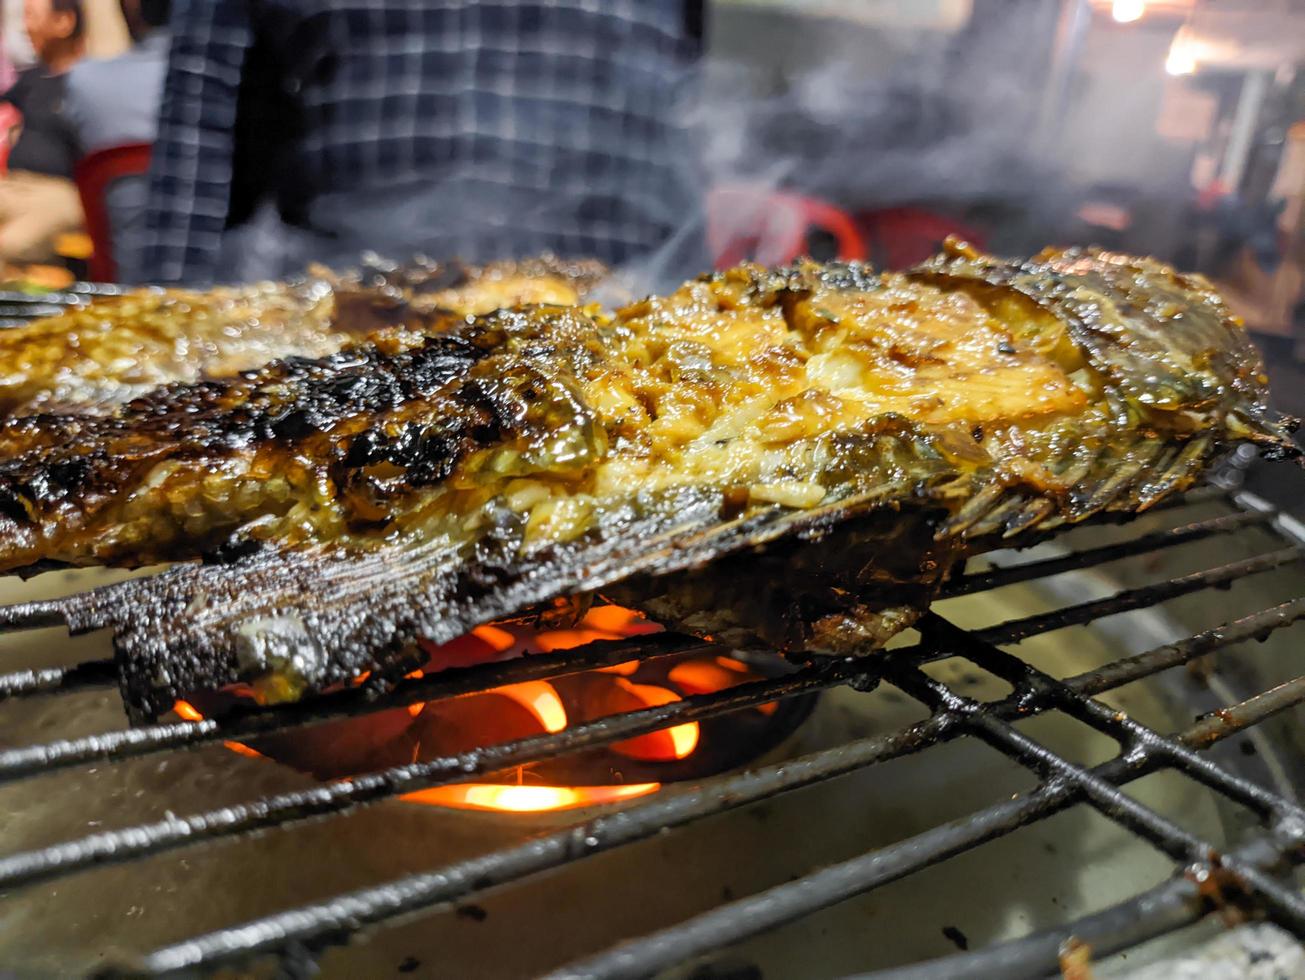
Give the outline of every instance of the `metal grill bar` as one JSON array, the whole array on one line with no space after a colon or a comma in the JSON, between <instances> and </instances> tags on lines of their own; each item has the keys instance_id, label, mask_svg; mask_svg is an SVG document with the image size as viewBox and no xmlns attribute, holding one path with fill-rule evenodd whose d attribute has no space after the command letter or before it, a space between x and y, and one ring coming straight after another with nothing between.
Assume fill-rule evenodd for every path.
<instances>
[{"instance_id":1,"label":"metal grill bar","mask_svg":"<svg viewBox=\"0 0 1305 980\"><path fill-rule=\"evenodd\" d=\"M638 715L616 716L550 736L498 747L521 752L494 762L495 754L476 753L477 759L448 757L409 767L396 767L342 784L330 784L313 791L266 798L239 808L226 808L95 835L39 851L19 853L0 860L0 886L14 886L69 873L108 861L119 862L169 849L334 812L406 792L578 750L592 734L597 745L697 718L695 698ZM631 644L616 642L568 652L459 671L450 679L434 674L373 703L357 704L354 692L341 692L345 705L312 705L273 712L258 712L227 726L215 721L155 726L0 753L0 778L11 779L97 759L119 760L179 746L190 746L273 731L371 710L414 703L515 682L631 659ZM1154 601L1210 583L1227 580L1277 559L1272 555L1188 576L1169 584L1170 588L1152 587L1111 597L1103 602L1144 604L1130 595L1141 592ZM1044 616L995 628L1022 631L1022 636L1059 627L1060 620ZM657 636L665 653L701 647L700 642L672 636ZM616 725L622 719L634 721L629 731ZM861 667L865 682L872 681L872 672ZM760 695L760 704L783 695ZM818 686L843 682L850 674ZM929 659L947 655L936 651Z\"/></svg>"},{"instance_id":2,"label":"metal grill bar","mask_svg":"<svg viewBox=\"0 0 1305 980\"><path fill-rule=\"evenodd\" d=\"M1143 608L1204 589L1226 585L1250 575L1269 571L1301 560L1305 555L1305 550L1296 546L1179 577L1166 582L1123 591L1101 599L1088 601L1043 614L1001 624L979 631L977 635L990 644L1017 643L1032 636L1058 629L1089 623L1105 617Z\"/></svg>"},{"instance_id":3,"label":"metal grill bar","mask_svg":"<svg viewBox=\"0 0 1305 980\"><path fill-rule=\"evenodd\" d=\"M43 291L34 293L12 290L0 290L0 303L10 303L18 305L55 304L64 306L84 304L94 297L120 295L130 291L128 287L112 283L98 283L77 281L60 290Z\"/></svg>"},{"instance_id":4,"label":"metal grill bar","mask_svg":"<svg viewBox=\"0 0 1305 980\"><path fill-rule=\"evenodd\" d=\"M615 814L580 823L517 847L342 896L329 902L306 906L206 935L154 953L143 965L150 972L165 972L242 960L252 953L271 950L287 943L322 943L335 935L449 901L647 837L665 828L675 828L699 819L921 750L961 733L966 714L946 707L922 722L888 735L874 737L723 779L672 796L659 796ZM1144 676L1175 665L1168 651L1177 646L1189 659L1247 638L1236 623L1206 631L1211 638L1203 643L1162 647L1119 662L1137 664ZM1019 692L988 708L999 718L1017 718L1034 710L1025 695ZM1275 614L1275 609L1236 622L1257 621L1256 631L1272 631L1295 622L1296 618ZM1071 695L1094 687L1094 694L1111 686L1086 676L1061 682ZM923 648L889 654L875 665L881 668L923 657ZM1284 707L1259 704L1250 709L1268 715ZM1119 685L1138 678L1131 672L1118 671ZM1050 702L1052 691L1049 687L1038 696Z\"/></svg>"},{"instance_id":5,"label":"metal grill bar","mask_svg":"<svg viewBox=\"0 0 1305 980\"><path fill-rule=\"evenodd\" d=\"M1184 640L1163 646L1139 655L1123 659L1065 680L1065 685L1082 694L1091 695L1126 684L1167 668L1180 665L1229 645L1253 639L1264 640L1275 630L1294 624L1305 617L1305 599L1296 599L1194 635Z\"/></svg>"},{"instance_id":6,"label":"metal grill bar","mask_svg":"<svg viewBox=\"0 0 1305 980\"><path fill-rule=\"evenodd\" d=\"M1305 826L1305 810L1247 781L1236 778L1208 762L1179 741L1168 739L1098 700L1088 697L1019 659L988 644L933 614L928 625L946 644L1011 684L1015 691L993 711L967 701L968 710L976 716L983 716L983 731L1002 740L1009 738L1005 722L1034 701L1043 708L1059 709L1115 739L1126 754L1136 752L1156 754L1183 768L1189 774L1265 818L1300 820ZM922 674L902 679L912 685L912 693L936 710L956 694L940 683ZM1054 756L1044 762L1054 768L1064 763ZM987 727L988 718L1002 726L993 730ZM1033 755L1015 753L1032 760Z\"/></svg>"},{"instance_id":7,"label":"metal grill bar","mask_svg":"<svg viewBox=\"0 0 1305 980\"><path fill-rule=\"evenodd\" d=\"M406 682L379 696L359 687L319 697L313 701L271 710L235 707L226 718L154 725L64 740L0 752L0 783L98 761L118 761L175 749L197 747L219 741L237 740L310 726L333 720L478 692L500 686L587 670L638 658L646 659L710 648L699 639L668 633L642 638L639 642L601 641L580 648L498 663L446 670Z\"/></svg>"},{"instance_id":8,"label":"metal grill bar","mask_svg":"<svg viewBox=\"0 0 1305 980\"><path fill-rule=\"evenodd\" d=\"M1058 759L1059 772L1028 795L1001 803L894 844L717 908L699 916L548 974L546 980L589 980L644 977L659 970L766 931L868 891L1060 811L1087 797L1100 811L1113 818L1143 809L1113 788L1161 768L1156 754L1134 751L1084 772ZM1257 874L1248 862L1233 858L1237 874L1244 879L1254 875L1257 889L1264 884L1293 916L1300 899ZM1228 710L1235 722L1215 736L1216 741L1264 718L1266 706L1244 702ZM971 706L957 705L949 710L964 712L968 724L1001 725L996 717ZM1026 740L1015 740L1009 746L1017 757L1032 748L1040 761L1049 762L1047 751ZM1207 864L1216 851L1207 845L1198 862ZM1179 831L1179 836L1196 851L1200 842ZM1195 726L1177 736L1184 740L1193 737ZM1151 826L1162 832L1168 820ZM1296 844L1305 845L1305 835Z\"/></svg>"},{"instance_id":9,"label":"metal grill bar","mask_svg":"<svg viewBox=\"0 0 1305 980\"><path fill-rule=\"evenodd\" d=\"M1268 524L1274 516L1269 512L1246 511L1157 532L1119 543L1078 551L1062 556L996 568L980 573L965 575L948 584L942 593L947 597L962 596L1098 565L1154 551L1237 531L1247 527Z\"/></svg>"},{"instance_id":10,"label":"metal grill bar","mask_svg":"<svg viewBox=\"0 0 1305 980\"><path fill-rule=\"evenodd\" d=\"M62 600L54 599L11 604L0 607L0 633L21 630L66 626L66 620Z\"/></svg>"},{"instance_id":11,"label":"metal grill bar","mask_svg":"<svg viewBox=\"0 0 1305 980\"><path fill-rule=\"evenodd\" d=\"M22 305L0 301L0 323L14 325L36 319L58 315L66 311L70 307L53 303L43 303L29 302Z\"/></svg>"},{"instance_id":12,"label":"metal grill bar","mask_svg":"<svg viewBox=\"0 0 1305 980\"><path fill-rule=\"evenodd\" d=\"M117 666L110 658L81 663L72 667L53 668L20 671L0 676L0 701L42 694L67 693L79 690L117 685Z\"/></svg>"},{"instance_id":13,"label":"metal grill bar","mask_svg":"<svg viewBox=\"0 0 1305 980\"><path fill-rule=\"evenodd\" d=\"M1075 922L1071 931L1065 927L1049 929L974 952L951 956L909 966L849 977L844 980L988 980L993 977L1014 980L1018 978L1040 978L1060 972L1060 955L1067 941L1072 938L1089 945L1095 959L1129 948L1192 924L1220 907L1217 901L1203 894L1195 875L1178 875L1132 898ZM1280 860L1276 849L1260 840L1235 852L1246 863L1267 870Z\"/></svg>"},{"instance_id":14,"label":"metal grill bar","mask_svg":"<svg viewBox=\"0 0 1305 980\"><path fill-rule=\"evenodd\" d=\"M96 297L118 295L128 291L123 287L113 284L77 282L62 290L32 293L13 290L0 290L0 329L22 326L36 319L62 314L70 308L86 304Z\"/></svg>"},{"instance_id":15,"label":"metal grill bar","mask_svg":"<svg viewBox=\"0 0 1305 980\"><path fill-rule=\"evenodd\" d=\"M85 297L77 296L67 292L31 293L13 290L0 290L0 304L7 304L26 308L42 304L53 304L61 306L76 305L86 301Z\"/></svg>"},{"instance_id":16,"label":"metal grill bar","mask_svg":"<svg viewBox=\"0 0 1305 980\"><path fill-rule=\"evenodd\" d=\"M1043 776L1042 785L1029 794L704 914L565 969L557 975L639 976L786 922L914 871L1083 801L1181 861L1230 877L1251 906L1305 935L1305 901L1267 872L1277 859L1305 860L1305 814L1297 806L1223 770L1197 752L1305 699L1305 677L1257 695L1166 739L1089 697L1305 619L1305 599L1298 599L1060 682L994 646L1147 606L1298 562L1305 554L1298 543L1265 554L968 634L932 616L919 645L864 660L829 661L779 680L760 681L489 748L400 767L230 807L126 828L0 858L0 888L24 885L116 862L344 811L410 791L467 779L622 740L636 735L838 685L869 689L884 679L922 702L933 714L906 729L658 796L523 844L171 945L135 964L135 970L157 973L238 963L264 951L310 958L363 928L494 887L706 817L905 755L963 735L979 738ZM378 697L358 688L287 708L239 710L219 720L150 727L0 752L0 782L91 762L108 762L310 726L322 722L640 659L709 648L696 639L661 634L427 676ZM1274 837L1220 858L1207 843L1119 791L1119 785L1163 768L1177 771L1250 808L1271 824ZM964 577L953 588L958 595L1067 572L1274 522L1272 511L1244 510L1121 543ZM1011 726L1016 719L1049 710L1063 710L1119 741L1120 756L1092 770L1073 765ZM0 676L0 699L52 694L112 684L113 664L108 660ZM1013 684L1014 694L990 705L967 700L921 671L922 665L951 656L963 657ZM1133 930L1165 931L1203 913L1190 884L1177 878L1161 895L1168 916ZM59 599L0 609L0 630L62 624ZM1224 498L1205 492L1173 506Z\"/></svg>"},{"instance_id":17,"label":"metal grill bar","mask_svg":"<svg viewBox=\"0 0 1305 980\"><path fill-rule=\"evenodd\" d=\"M694 696L674 703L606 717L567 728L555 734L536 736L412 764L388 768L306 790L267 797L252 802L92 835L40 850L15 854L0 860L0 888L26 884L105 863L114 863L206 841L212 841L271 826L283 826L321 815L344 812L359 805L562 756L690 721L696 721L845 683L866 669L860 661L840 660L805 669L786 678L746 683L715 694Z\"/></svg>"},{"instance_id":18,"label":"metal grill bar","mask_svg":"<svg viewBox=\"0 0 1305 980\"><path fill-rule=\"evenodd\" d=\"M153 953L143 966L146 971L159 973L245 958L250 952L269 951L287 942L319 942L337 932L346 932L362 924L373 924L449 901L652 836L658 832L820 782L920 750L948 737L959 719L939 716L886 736L869 738L678 792L659 794L648 802L587 821L509 849L347 895L326 903L302 907L191 940Z\"/></svg>"},{"instance_id":19,"label":"metal grill bar","mask_svg":"<svg viewBox=\"0 0 1305 980\"><path fill-rule=\"evenodd\" d=\"M1246 712L1246 716L1254 719L1250 724L1263 720L1302 703L1302 697L1305 693L1305 677L1299 677L1246 700L1240 705ZM1215 712L1201 721L1182 736L1181 741L1195 748L1201 748L1248 727L1236 710L1226 708Z\"/></svg>"},{"instance_id":20,"label":"metal grill bar","mask_svg":"<svg viewBox=\"0 0 1305 980\"><path fill-rule=\"evenodd\" d=\"M0 783L96 761L117 761L183 747L194 747L222 740L236 740L350 716L484 690L493 687L650 656L648 645L668 653L704 648L701 641L672 634L658 634L635 644L617 641L490 665L438 673L400 685L387 695L369 699L366 691L356 690L325 696L309 703L270 711L247 708L226 724L214 720L156 725L49 743L0 752ZM1004 623L977 633L989 643L1009 643L1110 615L1151 606L1180 595L1223 584L1302 559L1305 550L1293 547L1184 576L1161 584L1134 589L1053 612Z\"/></svg>"}]
</instances>

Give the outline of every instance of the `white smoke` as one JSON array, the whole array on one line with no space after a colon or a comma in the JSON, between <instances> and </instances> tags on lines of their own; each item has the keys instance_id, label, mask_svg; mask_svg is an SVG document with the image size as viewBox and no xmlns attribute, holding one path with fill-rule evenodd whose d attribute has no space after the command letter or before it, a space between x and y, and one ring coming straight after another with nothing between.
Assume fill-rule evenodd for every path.
<instances>
[{"instance_id":1,"label":"white smoke","mask_svg":"<svg viewBox=\"0 0 1305 980\"><path fill-rule=\"evenodd\" d=\"M959 30L924 30L916 21L869 23L721 1L713 5L710 53L675 108L689 136L683 159L684 183L699 189L698 204L676 217L677 230L659 250L616 271L611 295L659 291L706 270L712 254L707 240L757 239L758 257L766 260L766 235L786 229L772 196L783 191L825 199L852 212L912 205L979 223L992 250L1016 254L1082 236L1072 217L1088 184L1106 182L1117 157L1120 181L1183 190L1187 175L1147 148L1152 115L1138 110L1123 124L1115 94L1123 88L1158 102L1163 78L1163 50L1168 34L1138 26L1125 35L1097 22L1068 73L1058 77L1053 53L1060 4L1042 0L973 0L974 19ZM500 227L503 256L522 252L510 244L516 226L546 227L551 214L566 214L577 206L561 194L479 199L462 191L421 196L431 207L416 207L400 193L335 216L361 241L376 227L390 255L401 260L403 248L433 254L432 241L458 241L460 227ZM307 244L263 214L229 251L241 278L260 278L302 268ZM708 209L709 197L720 205L722 189L734 189L725 206ZM1141 250L1165 253L1164 242L1147 241ZM1129 154L1111 154L1109 146L1127 141ZM1084 145L1102 148L1087 160ZM494 249L478 241L481 255Z\"/></svg>"}]
</instances>

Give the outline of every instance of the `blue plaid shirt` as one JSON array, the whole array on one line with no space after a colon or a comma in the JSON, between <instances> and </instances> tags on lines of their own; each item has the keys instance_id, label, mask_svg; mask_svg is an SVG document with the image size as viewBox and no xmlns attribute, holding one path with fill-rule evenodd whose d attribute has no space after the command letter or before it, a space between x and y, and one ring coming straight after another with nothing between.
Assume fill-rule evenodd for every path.
<instances>
[{"instance_id":1,"label":"blue plaid shirt","mask_svg":"<svg viewBox=\"0 0 1305 980\"><path fill-rule=\"evenodd\" d=\"M257 202L273 202L285 222L273 253L285 268L263 268L263 275L281 275L310 260L350 264L364 248L395 255L416 252L475 260L546 251L619 263L649 253L674 233L696 209L697 182L679 119L678 95L697 55L699 0L201 0L174 2L172 46L152 167L145 269L152 282L202 282L226 277L222 255L230 252L231 228L250 217Z\"/></svg>"}]
</instances>

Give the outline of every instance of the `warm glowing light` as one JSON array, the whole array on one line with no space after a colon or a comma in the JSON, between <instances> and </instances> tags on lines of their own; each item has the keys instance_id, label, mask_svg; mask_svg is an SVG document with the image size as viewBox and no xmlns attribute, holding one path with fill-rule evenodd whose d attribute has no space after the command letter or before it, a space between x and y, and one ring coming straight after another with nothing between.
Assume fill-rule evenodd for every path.
<instances>
[{"instance_id":1,"label":"warm glowing light","mask_svg":"<svg viewBox=\"0 0 1305 980\"><path fill-rule=\"evenodd\" d=\"M676 665L668 674L668 679L686 694L693 695L715 693L750 681L761 680L760 675L754 673L746 664L732 658L719 656L711 660L691 660ZM757 706L757 710L768 717L778 710L778 702L768 702Z\"/></svg>"},{"instance_id":2,"label":"warm glowing light","mask_svg":"<svg viewBox=\"0 0 1305 980\"><path fill-rule=\"evenodd\" d=\"M668 733L673 742L675 759L684 759L689 757L696 748L699 740L699 727L696 722L677 726L670 729Z\"/></svg>"},{"instance_id":3,"label":"warm glowing light","mask_svg":"<svg viewBox=\"0 0 1305 980\"><path fill-rule=\"evenodd\" d=\"M575 629L571 630L556 630L538 633L534 641L540 650L547 652L570 649L600 640L613 640L625 638L622 634L603 630L585 629Z\"/></svg>"},{"instance_id":4,"label":"warm glowing light","mask_svg":"<svg viewBox=\"0 0 1305 980\"><path fill-rule=\"evenodd\" d=\"M173 712L186 721L196 722L204 720L204 716L188 702L177 700L173 707Z\"/></svg>"},{"instance_id":5,"label":"warm glowing light","mask_svg":"<svg viewBox=\"0 0 1305 980\"><path fill-rule=\"evenodd\" d=\"M603 673L614 674L622 676L630 676L637 672L641 662L637 660L631 660L620 663L611 665L605 667L597 668L598 672Z\"/></svg>"},{"instance_id":6,"label":"warm glowing light","mask_svg":"<svg viewBox=\"0 0 1305 980\"><path fill-rule=\"evenodd\" d=\"M743 676L716 663L705 661L688 661L672 667L667 678L684 692L692 695L712 693L732 687L746 680Z\"/></svg>"},{"instance_id":7,"label":"warm glowing light","mask_svg":"<svg viewBox=\"0 0 1305 980\"><path fill-rule=\"evenodd\" d=\"M531 712L548 733L558 733L567 727L568 721L566 710L555 688L549 683L542 681L534 681L515 684L492 689L486 693L499 694L514 701Z\"/></svg>"},{"instance_id":8,"label":"warm glowing light","mask_svg":"<svg viewBox=\"0 0 1305 980\"><path fill-rule=\"evenodd\" d=\"M1165 63L1165 71L1172 76L1192 74L1198 69L1198 56L1201 51L1199 41L1185 24L1174 34Z\"/></svg>"},{"instance_id":9,"label":"warm glowing light","mask_svg":"<svg viewBox=\"0 0 1305 980\"><path fill-rule=\"evenodd\" d=\"M1125 23L1137 21L1145 14L1146 0L1113 0L1112 7L1112 16L1116 22Z\"/></svg>"},{"instance_id":10,"label":"warm glowing light","mask_svg":"<svg viewBox=\"0 0 1305 980\"><path fill-rule=\"evenodd\" d=\"M635 611L617 605L605 605L592 608L583 619L582 624L590 628L617 633L628 636L661 631L661 626L651 622Z\"/></svg>"},{"instance_id":11,"label":"warm glowing light","mask_svg":"<svg viewBox=\"0 0 1305 980\"><path fill-rule=\"evenodd\" d=\"M696 748L699 738L699 726L697 722L690 722L611 744L612 751L633 758L645 761L672 761L687 758ZM608 713L620 713L658 706L682 700L676 693L660 686L633 683L621 677L616 677L607 701Z\"/></svg>"},{"instance_id":12,"label":"warm glowing light","mask_svg":"<svg viewBox=\"0 0 1305 980\"><path fill-rule=\"evenodd\" d=\"M186 721L197 722L204 720L204 715L188 702L181 700L174 702L173 712ZM233 752L251 758L265 758L262 754L246 745L235 741L225 740L223 743L224 747Z\"/></svg>"},{"instance_id":13,"label":"warm glowing light","mask_svg":"<svg viewBox=\"0 0 1305 980\"><path fill-rule=\"evenodd\" d=\"M546 652L571 648L600 640L616 640L647 633L661 631L661 626L651 622L635 611L615 605L600 605L590 609L573 629L542 631L534 637L535 646Z\"/></svg>"},{"instance_id":14,"label":"warm glowing light","mask_svg":"<svg viewBox=\"0 0 1305 980\"><path fill-rule=\"evenodd\" d=\"M359 722L358 737L392 752L391 740L411 739L413 751L454 753L475 746L562 732L571 724L668 705L689 696L713 693L763 679L751 665L730 657L709 655L680 661L665 672L634 658L550 682L532 681L502 686L461 698L444 698L377 713L369 723ZM430 662L404 675L412 681L451 668L463 668L587 644L599 640L618 640L663 629L636 612L618 606L602 605L592 608L572 629L538 630L520 622L480 626L463 636L441 644L419 641ZM400 796L408 802L479 811L538 813L614 803L656 792L662 783L586 785L527 785L524 769L517 783L468 783L429 788ZM698 749L701 733L698 722L687 722L620 741L607 747L614 753L650 764L688 759ZM281 761L315 773L312 752L343 753L323 780L352 772L353 755L326 739L317 749L311 739L298 756L272 740L256 749L238 742L223 742L228 749L245 756ZM202 722L206 716L190 702L176 701L173 711L187 722ZM769 716L779 705L770 702L757 708ZM233 687L226 692L238 697L244 693ZM648 675L665 679L639 683ZM494 699L495 695L510 700L513 706ZM366 674L352 680L355 685L366 679ZM359 764L370 764L363 752Z\"/></svg>"},{"instance_id":15,"label":"warm glowing light","mask_svg":"<svg viewBox=\"0 0 1305 980\"><path fill-rule=\"evenodd\" d=\"M516 637L506 629L494 626L485 625L477 627L470 633L443 644L436 644L424 639L419 639L418 644L429 657L428 673L450 668L473 666L501 659L517 642Z\"/></svg>"},{"instance_id":16,"label":"warm glowing light","mask_svg":"<svg viewBox=\"0 0 1305 980\"><path fill-rule=\"evenodd\" d=\"M515 639L511 633L504 629L488 625L481 625L472 630L472 635L486 643L498 652L505 651L514 645Z\"/></svg>"},{"instance_id":17,"label":"warm glowing light","mask_svg":"<svg viewBox=\"0 0 1305 980\"><path fill-rule=\"evenodd\" d=\"M266 757L261 753L245 744L228 740L223 742L224 747L237 754L250 758L262 759Z\"/></svg>"},{"instance_id":18,"label":"warm glowing light","mask_svg":"<svg viewBox=\"0 0 1305 980\"><path fill-rule=\"evenodd\" d=\"M1165 63L1165 69L1168 74L1174 76L1193 74L1197 68L1196 58L1190 46L1176 39L1171 47Z\"/></svg>"},{"instance_id":19,"label":"warm glowing light","mask_svg":"<svg viewBox=\"0 0 1305 980\"><path fill-rule=\"evenodd\" d=\"M623 785L576 787L479 784L461 784L431 788L403 795L401 799L412 802L485 811L536 812L564 810L625 800L655 792L660 786L659 782Z\"/></svg>"}]
</instances>

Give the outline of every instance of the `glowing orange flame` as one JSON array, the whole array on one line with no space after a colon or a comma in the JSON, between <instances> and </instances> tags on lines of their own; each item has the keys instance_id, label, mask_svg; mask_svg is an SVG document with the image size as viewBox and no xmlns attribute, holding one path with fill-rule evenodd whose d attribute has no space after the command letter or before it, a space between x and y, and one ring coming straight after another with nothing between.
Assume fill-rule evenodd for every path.
<instances>
[{"instance_id":1,"label":"glowing orange flame","mask_svg":"<svg viewBox=\"0 0 1305 980\"><path fill-rule=\"evenodd\" d=\"M184 720L194 722L203 721L204 717L194 706L183 700L179 700L174 704L173 711ZM238 742L226 740L223 743L224 747L238 754L253 758L265 758L257 750Z\"/></svg>"},{"instance_id":2,"label":"glowing orange flame","mask_svg":"<svg viewBox=\"0 0 1305 980\"><path fill-rule=\"evenodd\" d=\"M667 678L685 693L690 695L714 693L759 678L746 664L732 658L718 656L711 660L691 660L678 664L669 671ZM757 706L757 710L771 716L778 708L778 702L769 702Z\"/></svg>"},{"instance_id":3,"label":"glowing orange flame","mask_svg":"<svg viewBox=\"0 0 1305 980\"><path fill-rule=\"evenodd\" d=\"M179 699L174 705L173 710L178 716L187 721L196 722L204 720L204 716L188 702Z\"/></svg>"},{"instance_id":4,"label":"glowing orange flame","mask_svg":"<svg viewBox=\"0 0 1305 980\"><path fill-rule=\"evenodd\" d=\"M557 733L566 728L568 723L566 710L554 686L543 681L521 683L494 688L487 692L506 696L531 712L548 733Z\"/></svg>"},{"instance_id":5,"label":"glowing orange flame","mask_svg":"<svg viewBox=\"0 0 1305 980\"><path fill-rule=\"evenodd\" d=\"M552 682L533 681L503 686L465 697L409 705L405 712L411 719L409 736L418 747L424 739L443 753L461 751L467 746L490 745L538 734L562 732L570 723L568 704L585 720L641 710L680 701L681 694L660 683L639 683L632 680L644 665L636 659L573 675L566 681L567 700ZM662 629L632 610L610 605L592 608L572 629L537 631L518 623L479 626L467 635L443 644L421 643L431 660L406 676L413 679L451 667L465 667L533 653L567 649L597 640L617 640ZM645 783L579 786L493 783L460 783L410 792L399 798L409 802L481 811L536 813L618 802L655 792L661 783ZM684 695L708 694L760 678L748 665L728 657L706 657L678 663L662 676ZM697 749L701 735L698 722L686 722L612 744L611 751L646 763L686 760ZM205 716L190 702L177 701L173 710L183 720L198 722ZM273 748L268 756L242 743L225 742L230 750L254 758L282 758ZM758 706L766 715L775 712L777 704Z\"/></svg>"},{"instance_id":6,"label":"glowing orange flame","mask_svg":"<svg viewBox=\"0 0 1305 980\"><path fill-rule=\"evenodd\" d=\"M588 715L598 717L635 711L679 701L680 696L666 688L654 685L634 683L621 676L609 678L587 701ZM689 722L614 743L610 746L611 750L625 756L643 761L672 761L687 758L696 748L700 735L698 722Z\"/></svg>"},{"instance_id":7,"label":"glowing orange flame","mask_svg":"<svg viewBox=\"0 0 1305 980\"><path fill-rule=\"evenodd\" d=\"M596 669L600 672L625 676L630 676L638 671L640 664L639 660L632 660Z\"/></svg>"},{"instance_id":8,"label":"glowing orange flame","mask_svg":"<svg viewBox=\"0 0 1305 980\"><path fill-rule=\"evenodd\" d=\"M649 794L660 788L659 782L623 785L576 787L485 784L459 784L437 787L403 795L401 799L409 802L485 811L503 811L520 813L558 811L615 802Z\"/></svg>"},{"instance_id":9,"label":"glowing orange flame","mask_svg":"<svg viewBox=\"0 0 1305 980\"><path fill-rule=\"evenodd\" d=\"M483 625L472 629L471 635L487 644L497 651L501 652L509 649L515 644L515 637L509 632L501 628L490 625Z\"/></svg>"}]
</instances>

